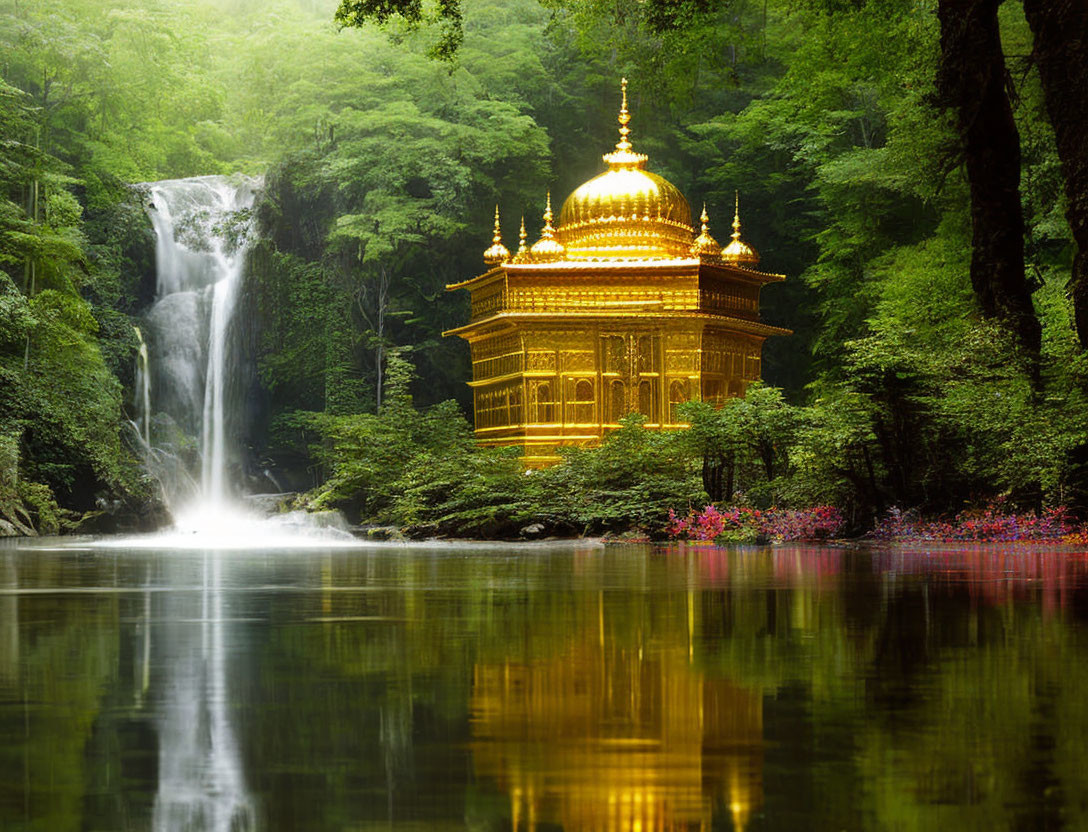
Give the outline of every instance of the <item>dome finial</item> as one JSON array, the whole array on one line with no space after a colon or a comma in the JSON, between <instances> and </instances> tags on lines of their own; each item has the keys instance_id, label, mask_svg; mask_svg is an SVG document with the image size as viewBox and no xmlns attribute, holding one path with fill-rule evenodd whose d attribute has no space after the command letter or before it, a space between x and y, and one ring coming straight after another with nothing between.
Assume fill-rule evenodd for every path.
<instances>
[{"instance_id":1,"label":"dome finial","mask_svg":"<svg viewBox=\"0 0 1088 832\"><path fill-rule=\"evenodd\" d=\"M709 232L708 227L709 218L704 201L700 218L701 224L701 232L692 243L691 250L692 255L701 259L717 259L722 251L721 246Z\"/></svg>"},{"instance_id":2,"label":"dome finial","mask_svg":"<svg viewBox=\"0 0 1088 832\"><path fill-rule=\"evenodd\" d=\"M490 265L497 265L505 262L510 259L510 254L508 250L503 244L501 238L500 217L498 204L496 205L495 212L493 240L492 244L484 253L484 262Z\"/></svg>"},{"instance_id":3,"label":"dome finial","mask_svg":"<svg viewBox=\"0 0 1088 832\"><path fill-rule=\"evenodd\" d=\"M613 152L604 156L604 161L614 168L641 168L647 160L646 155L634 153L629 139L630 131L629 125L631 118L627 105L627 80L624 76L621 80L621 108L618 116L620 140L616 144Z\"/></svg>"},{"instance_id":4,"label":"dome finial","mask_svg":"<svg viewBox=\"0 0 1088 832\"><path fill-rule=\"evenodd\" d=\"M733 231L731 241L721 253L722 259L739 265L757 265L760 259L758 253L749 245L740 239L741 235L741 225L739 217L739 190L735 194L735 212L732 225Z\"/></svg>"},{"instance_id":5,"label":"dome finial","mask_svg":"<svg viewBox=\"0 0 1088 832\"><path fill-rule=\"evenodd\" d=\"M631 144L628 139L630 132L628 125L630 121L630 115L627 106L627 80L624 76L621 80L621 91L622 101L618 119L620 126L619 131L621 139L616 146L616 150L630 150Z\"/></svg>"},{"instance_id":6,"label":"dome finial","mask_svg":"<svg viewBox=\"0 0 1088 832\"><path fill-rule=\"evenodd\" d=\"M541 238L534 244L530 250L533 259L538 261L557 260L563 257L565 253L565 247L555 239L555 230L552 225L553 217L550 200L550 189L546 197L546 208L543 215L544 223L541 233Z\"/></svg>"},{"instance_id":7,"label":"dome finial","mask_svg":"<svg viewBox=\"0 0 1088 832\"><path fill-rule=\"evenodd\" d=\"M512 259L512 262L516 264L530 262L532 259L529 248L527 244L527 233L525 223L524 215L522 215L519 233L519 246L517 252Z\"/></svg>"}]
</instances>

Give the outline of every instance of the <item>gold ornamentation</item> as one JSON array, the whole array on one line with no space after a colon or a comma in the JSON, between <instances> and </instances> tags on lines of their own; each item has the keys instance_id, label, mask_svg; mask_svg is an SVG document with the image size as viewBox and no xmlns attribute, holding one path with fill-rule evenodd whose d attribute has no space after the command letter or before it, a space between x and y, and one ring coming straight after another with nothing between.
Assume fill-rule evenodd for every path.
<instances>
[{"instance_id":1,"label":"gold ornamentation","mask_svg":"<svg viewBox=\"0 0 1088 832\"><path fill-rule=\"evenodd\" d=\"M677 352L670 350L666 355L666 371L671 373L678 372L691 372L695 370L695 365L694 356L686 352Z\"/></svg>"},{"instance_id":2,"label":"gold ornamentation","mask_svg":"<svg viewBox=\"0 0 1088 832\"><path fill-rule=\"evenodd\" d=\"M696 257L702 259L717 260L721 252L721 246L714 237L709 234L708 227L709 217L704 203L700 218L701 224L701 232L692 244L691 253Z\"/></svg>"},{"instance_id":3,"label":"gold ornamentation","mask_svg":"<svg viewBox=\"0 0 1088 832\"><path fill-rule=\"evenodd\" d=\"M741 225L739 217L739 190L736 194L736 201L735 214L732 226L733 230L731 242L721 251L721 260L740 265L757 265L760 259L758 253L751 246L740 239L740 231Z\"/></svg>"},{"instance_id":4,"label":"gold ornamentation","mask_svg":"<svg viewBox=\"0 0 1088 832\"><path fill-rule=\"evenodd\" d=\"M516 264L532 262L532 257L529 249L527 245L527 234L525 225L524 214L521 219L521 223L519 233L519 247L517 252L511 261Z\"/></svg>"},{"instance_id":5,"label":"gold ornamentation","mask_svg":"<svg viewBox=\"0 0 1088 832\"><path fill-rule=\"evenodd\" d=\"M693 235L690 208L679 189L663 178L644 169L648 156L633 151L629 137L630 133L626 91L627 81L623 79L619 127L620 138L613 152L602 157L610 169L580 186L567 198L561 209L558 237L566 247L569 258L607 259L688 258Z\"/></svg>"},{"instance_id":6,"label":"gold ornamentation","mask_svg":"<svg viewBox=\"0 0 1088 832\"><path fill-rule=\"evenodd\" d=\"M593 353L588 351L564 351L561 355L561 367L564 372L594 372L596 368Z\"/></svg>"},{"instance_id":7,"label":"gold ornamentation","mask_svg":"<svg viewBox=\"0 0 1088 832\"><path fill-rule=\"evenodd\" d=\"M555 239L555 230L552 225L553 216L550 199L550 190L546 197L546 208L543 216L544 224L541 234L541 238L530 249L532 259L537 262L548 262L562 259L565 253L565 247Z\"/></svg>"},{"instance_id":8,"label":"gold ornamentation","mask_svg":"<svg viewBox=\"0 0 1088 832\"><path fill-rule=\"evenodd\" d=\"M495 208L494 231L492 245L485 251L483 256L484 262L490 265L497 265L505 262L510 259L510 254L507 248L503 245L501 237L499 208L497 204Z\"/></svg>"},{"instance_id":9,"label":"gold ornamentation","mask_svg":"<svg viewBox=\"0 0 1088 832\"><path fill-rule=\"evenodd\" d=\"M549 371L554 372L556 369L556 353L553 351L529 351L528 358L527 369L533 371Z\"/></svg>"}]
</instances>

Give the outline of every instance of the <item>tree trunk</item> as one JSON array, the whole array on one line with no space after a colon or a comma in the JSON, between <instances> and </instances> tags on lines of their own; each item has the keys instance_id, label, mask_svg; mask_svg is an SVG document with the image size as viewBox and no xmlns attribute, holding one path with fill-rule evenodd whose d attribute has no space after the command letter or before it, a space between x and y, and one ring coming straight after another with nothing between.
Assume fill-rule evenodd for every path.
<instances>
[{"instance_id":1,"label":"tree trunk","mask_svg":"<svg viewBox=\"0 0 1088 832\"><path fill-rule=\"evenodd\" d=\"M886 507L877 480L871 453L867 447L863 447L862 449L868 483L872 496L873 505L878 519L884 512Z\"/></svg>"},{"instance_id":2,"label":"tree trunk","mask_svg":"<svg viewBox=\"0 0 1088 832\"><path fill-rule=\"evenodd\" d=\"M377 293L376 328L377 342L375 359L377 379L376 386L376 412L381 413L383 394L384 342L385 335L384 323L388 297L389 278L385 267L381 265Z\"/></svg>"},{"instance_id":3,"label":"tree trunk","mask_svg":"<svg viewBox=\"0 0 1088 832\"><path fill-rule=\"evenodd\" d=\"M36 175L32 183L29 214L33 228L37 232L39 209L39 181ZM26 259L29 264L27 284L25 288L28 304L36 292L36 261L32 255ZM25 340L23 371L27 373L29 366L29 357L31 342L31 328L28 328ZM36 147L38 144L38 137L36 136Z\"/></svg>"},{"instance_id":4,"label":"tree trunk","mask_svg":"<svg viewBox=\"0 0 1088 832\"><path fill-rule=\"evenodd\" d=\"M1006 68L1001 47L997 11L1001 0L938 0L938 14L941 30L941 62L937 85L943 104L955 111L971 195L972 233L972 257L970 271L973 290L985 315L1003 320L1011 329L1033 366L1037 366L1041 329L1033 308L1024 268L1024 228L1019 189L1021 161L1019 137L1006 89Z\"/></svg>"},{"instance_id":5,"label":"tree trunk","mask_svg":"<svg viewBox=\"0 0 1088 832\"><path fill-rule=\"evenodd\" d=\"M1054 128L1058 153L1064 175L1067 204L1066 215L1077 246L1070 283L1076 329L1081 345L1088 348L1088 135L1088 0L1024 0L1024 11L1034 37L1033 57L1039 72L1050 122Z\"/></svg>"},{"instance_id":6,"label":"tree trunk","mask_svg":"<svg viewBox=\"0 0 1088 832\"><path fill-rule=\"evenodd\" d=\"M764 468L765 475L768 482L772 481L774 477L775 447L772 441L763 440L758 443L758 453Z\"/></svg>"},{"instance_id":7,"label":"tree trunk","mask_svg":"<svg viewBox=\"0 0 1088 832\"><path fill-rule=\"evenodd\" d=\"M722 474L724 461L720 456L713 459L704 454L702 474L702 478L704 489L712 503L719 502L722 498Z\"/></svg>"}]
</instances>

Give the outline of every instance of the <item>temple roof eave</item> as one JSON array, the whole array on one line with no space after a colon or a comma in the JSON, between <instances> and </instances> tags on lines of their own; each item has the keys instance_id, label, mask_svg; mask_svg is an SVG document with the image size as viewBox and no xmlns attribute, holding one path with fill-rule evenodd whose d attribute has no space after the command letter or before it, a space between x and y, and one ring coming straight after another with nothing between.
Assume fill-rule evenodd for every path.
<instances>
[{"instance_id":1,"label":"temple roof eave","mask_svg":"<svg viewBox=\"0 0 1088 832\"><path fill-rule=\"evenodd\" d=\"M466 280L451 284L445 284L445 291L452 291L481 285L493 279L497 279L505 274L504 270L507 263L495 265L486 272Z\"/></svg>"},{"instance_id":2,"label":"temple roof eave","mask_svg":"<svg viewBox=\"0 0 1088 832\"><path fill-rule=\"evenodd\" d=\"M498 279L507 274L528 276L534 273L551 274L566 272L581 274L590 272L603 277L639 272L688 271L691 277L703 269L711 269L743 277L756 283L763 284L782 282L786 279L784 275L759 271L735 264L690 258L648 259L602 259L568 260L540 263L502 263L482 274L467 280L445 286L446 291L476 288Z\"/></svg>"},{"instance_id":3,"label":"temple roof eave","mask_svg":"<svg viewBox=\"0 0 1088 832\"><path fill-rule=\"evenodd\" d=\"M623 311L610 309L597 311L543 312L516 311L499 313L444 332L442 337L453 336L467 337L473 331L497 325L512 324L523 321L577 321L584 322L596 319L610 321L618 318L641 320L664 318L718 323L739 331L763 337L794 334L792 330L742 318L701 311L674 311L667 313L648 313L644 310Z\"/></svg>"},{"instance_id":4,"label":"temple roof eave","mask_svg":"<svg viewBox=\"0 0 1088 832\"><path fill-rule=\"evenodd\" d=\"M703 265L731 272L738 273L764 284L784 282L787 278L783 274L764 272L738 264L726 262L709 262L703 261Z\"/></svg>"}]
</instances>

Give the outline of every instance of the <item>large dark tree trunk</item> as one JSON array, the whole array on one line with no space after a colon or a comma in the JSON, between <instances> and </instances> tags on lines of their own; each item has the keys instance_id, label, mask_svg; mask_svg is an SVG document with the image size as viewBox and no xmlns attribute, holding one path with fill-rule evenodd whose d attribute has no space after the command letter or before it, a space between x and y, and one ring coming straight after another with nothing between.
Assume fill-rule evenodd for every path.
<instances>
[{"instance_id":1,"label":"large dark tree trunk","mask_svg":"<svg viewBox=\"0 0 1088 832\"><path fill-rule=\"evenodd\" d=\"M985 315L1003 320L1011 329L1033 364L1037 362L1041 329L1033 308L1024 268L1024 228L1019 189L1021 161L1019 137L1006 89L1006 70L1000 39L997 12L1001 0L939 0L938 13L941 30L941 62L938 85L943 104L955 110L971 195L973 235L970 273L973 289Z\"/></svg>"},{"instance_id":2,"label":"large dark tree trunk","mask_svg":"<svg viewBox=\"0 0 1088 832\"><path fill-rule=\"evenodd\" d=\"M1067 201L1067 217L1077 246L1070 283L1077 333L1082 346L1088 347L1088 0L1024 0L1024 11L1034 37L1034 58L1040 74L1046 107L1056 136L1057 148L1065 180Z\"/></svg>"},{"instance_id":3,"label":"large dark tree trunk","mask_svg":"<svg viewBox=\"0 0 1088 832\"><path fill-rule=\"evenodd\" d=\"M705 455L703 461L702 479L704 488L711 502L715 503L722 500L723 490L723 477L724 459L720 456L713 457Z\"/></svg>"}]
</instances>

